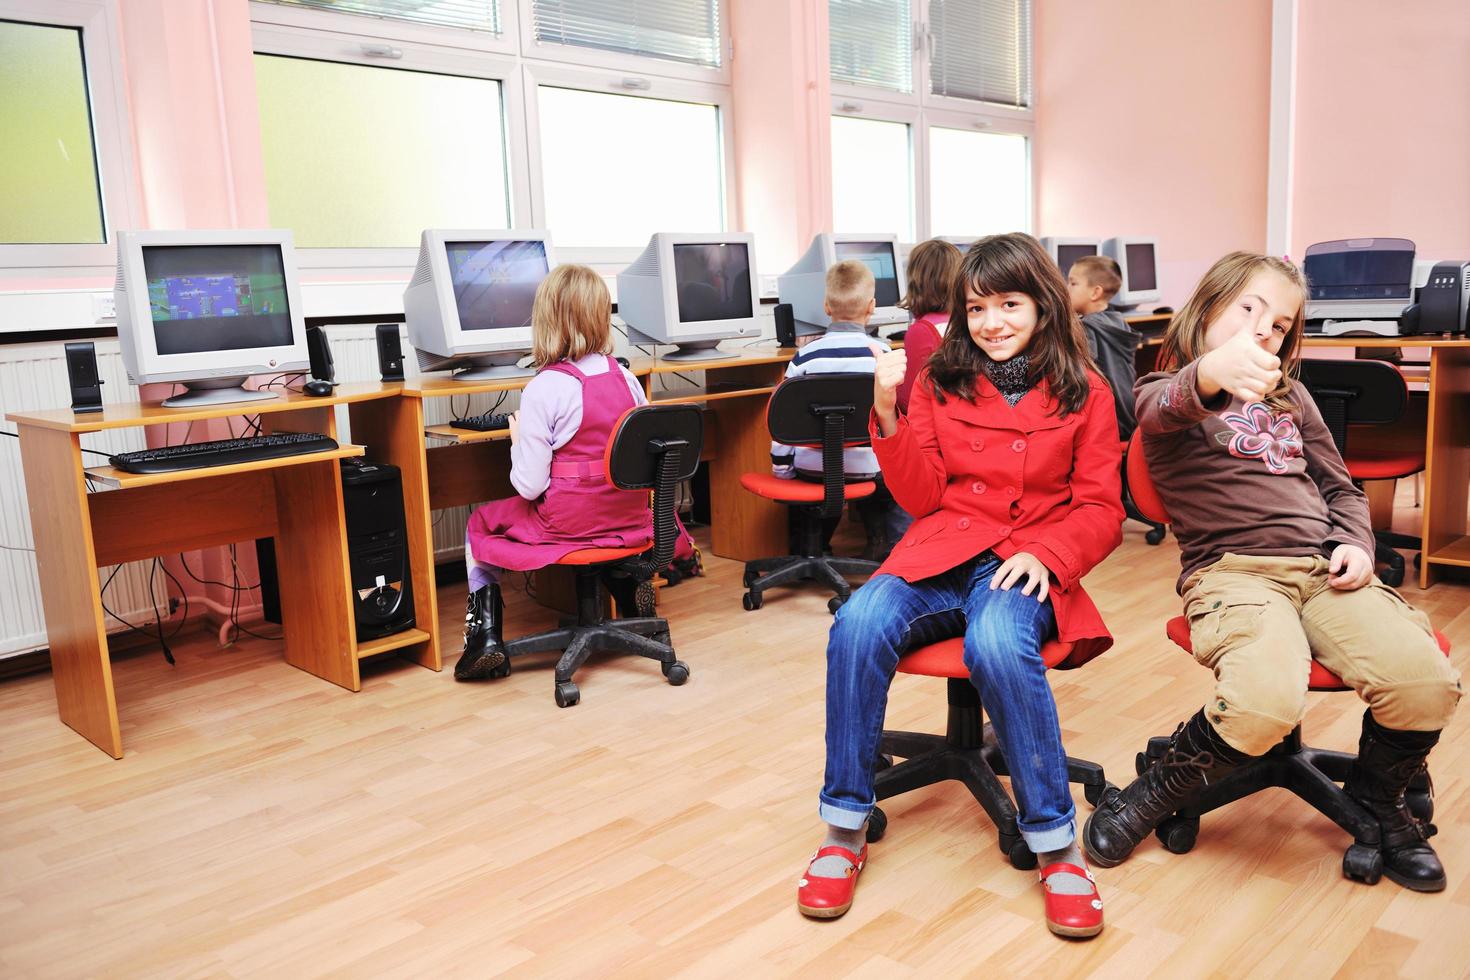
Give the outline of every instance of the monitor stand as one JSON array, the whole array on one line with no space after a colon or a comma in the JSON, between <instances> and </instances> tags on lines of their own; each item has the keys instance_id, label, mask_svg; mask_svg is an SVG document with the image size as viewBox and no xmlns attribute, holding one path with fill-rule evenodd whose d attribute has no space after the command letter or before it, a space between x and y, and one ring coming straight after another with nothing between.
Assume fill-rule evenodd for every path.
<instances>
[{"instance_id":1,"label":"monitor stand","mask_svg":"<svg viewBox=\"0 0 1470 980\"><path fill-rule=\"evenodd\" d=\"M659 359L673 361L692 361L713 360L727 358L732 356L718 349L719 340L715 339L694 341L681 341L675 342L675 350L665 354L658 355Z\"/></svg>"},{"instance_id":2,"label":"monitor stand","mask_svg":"<svg viewBox=\"0 0 1470 980\"><path fill-rule=\"evenodd\" d=\"M245 389L242 384L247 380L247 375L182 382L186 389L184 393L165 399L162 404L165 408L194 408L222 404L279 399L280 395L276 392Z\"/></svg>"},{"instance_id":3,"label":"monitor stand","mask_svg":"<svg viewBox=\"0 0 1470 980\"><path fill-rule=\"evenodd\" d=\"M534 367L520 368L517 362L526 355L526 351L511 351L482 354L477 354L459 358L460 363L468 361L469 367L452 375L452 380L466 382L492 381L523 378L532 376L536 373Z\"/></svg>"}]
</instances>

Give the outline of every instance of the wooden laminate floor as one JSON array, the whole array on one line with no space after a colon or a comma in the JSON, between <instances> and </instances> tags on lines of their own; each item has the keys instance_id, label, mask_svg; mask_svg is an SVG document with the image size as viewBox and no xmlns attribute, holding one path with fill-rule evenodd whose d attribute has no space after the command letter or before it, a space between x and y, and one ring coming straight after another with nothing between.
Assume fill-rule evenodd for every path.
<instances>
[{"instance_id":1,"label":"wooden laminate floor","mask_svg":"<svg viewBox=\"0 0 1470 980\"><path fill-rule=\"evenodd\" d=\"M1151 838L1120 868L1098 871L1109 925L1094 942L1064 942L1045 931L1035 875L1010 868L981 809L957 783L890 800L888 837L874 847L851 913L836 922L808 922L794 908L795 882L821 835L815 803L823 762L824 593L773 592L760 612L740 610L739 565L711 558L708 576L665 591L660 604L693 677L685 687L668 687L651 661L597 659L579 678L583 703L566 711L554 707L549 657L522 661L508 680L471 685L389 658L368 668L361 694L350 694L286 665L276 643L248 639L224 650L203 632L183 645L175 668L154 651L117 659L115 672L127 757L113 761L58 722L49 674L0 684L0 976L873 976L1463 976L1470 972L1470 717L1457 717L1432 759L1438 798L1436 845L1451 873L1448 891L1432 896L1342 879L1344 833L1282 790L1271 790L1206 819L1195 851L1171 856ZM1175 545L1150 548L1130 523L1123 546L1087 580L1119 641L1114 651L1081 670L1052 675L1069 752L1101 762L1118 782L1149 735L1168 733L1208 695L1211 676L1163 639L1162 622L1177 611ZM888 727L942 731L946 711L942 682L901 676L894 685ZM1313 745L1354 747L1362 705L1350 694L1313 694L1304 730ZM1426 593L1405 589L1453 640L1462 671L1470 660L1470 586L1442 584ZM441 591L446 664L456 659L464 586ZM551 615L513 593L509 633L541 628Z\"/></svg>"}]
</instances>

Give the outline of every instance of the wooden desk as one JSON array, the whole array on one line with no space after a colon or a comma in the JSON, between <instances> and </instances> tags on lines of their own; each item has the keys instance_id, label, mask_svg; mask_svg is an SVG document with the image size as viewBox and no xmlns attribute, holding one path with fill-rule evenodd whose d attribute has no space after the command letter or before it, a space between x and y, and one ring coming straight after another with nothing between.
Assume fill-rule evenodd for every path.
<instances>
[{"instance_id":1,"label":"wooden desk","mask_svg":"<svg viewBox=\"0 0 1470 980\"><path fill-rule=\"evenodd\" d=\"M276 400L175 410L152 404L109 405L102 413L78 414L65 410L9 414L18 427L60 718L115 759L123 755L97 571L98 567L264 537L275 537L287 662L350 690L360 690L359 659L393 650L431 669L439 669L432 567L419 559L429 546L430 525L422 469L404 446L423 442L404 409L417 403L398 397L398 385L367 384L340 385L332 396L317 398L291 393ZM339 459L363 455L401 468L418 628L359 644L355 635ZM318 432L338 438L334 405L347 404L356 443L327 452L153 475L131 474L83 462L80 435L105 429L258 414L263 430ZM117 488L88 493L87 479Z\"/></svg>"},{"instance_id":2,"label":"wooden desk","mask_svg":"<svg viewBox=\"0 0 1470 980\"><path fill-rule=\"evenodd\" d=\"M1326 348L1409 349L1421 348L1430 350L1427 399L1426 460L1421 534L1422 558L1419 576L1421 589L1430 587L1449 567L1470 568L1470 535L1467 531L1467 506L1470 502L1470 339L1449 339L1441 337L1325 337L1308 335L1303 340L1304 356L1311 357L1311 350ZM1160 338L1150 338L1138 353L1139 376L1154 369Z\"/></svg>"}]
</instances>

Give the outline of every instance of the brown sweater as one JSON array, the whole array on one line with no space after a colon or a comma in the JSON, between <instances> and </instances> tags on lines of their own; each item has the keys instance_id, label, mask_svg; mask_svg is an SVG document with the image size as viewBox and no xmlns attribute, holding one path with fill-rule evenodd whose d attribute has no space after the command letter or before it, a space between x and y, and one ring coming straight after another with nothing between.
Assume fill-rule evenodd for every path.
<instances>
[{"instance_id":1,"label":"brown sweater","mask_svg":"<svg viewBox=\"0 0 1470 980\"><path fill-rule=\"evenodd\" d=\"M1158 492L1168 510L1181 548L1180 590L1188 576L1228 553L1296 557L1329 553L1338 544L1353 544L1375 554L1366 498L1352 482L1312 397L1300 382L1293 381L1293 395L1300 410L1295 414L1273 414L1260 402L1245 405L1225 391L1205 405L1196 388L1196 361L1177 372L1157 372L1137 380L1134 392L1145 457Z\"/></svg>"}]
</instances>

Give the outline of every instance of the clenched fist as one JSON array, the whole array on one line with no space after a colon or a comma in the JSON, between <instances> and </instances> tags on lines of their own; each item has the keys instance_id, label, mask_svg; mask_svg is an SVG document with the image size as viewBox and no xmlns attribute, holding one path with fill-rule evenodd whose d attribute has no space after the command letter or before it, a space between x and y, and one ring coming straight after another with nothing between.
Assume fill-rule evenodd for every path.
<instances>
[{"instance_id":1,"label":"clenched fist","mask_svg":"<svg viewBox=\"0 0 1470 980\"><path fill-rule=\"evenodd\" d=\"M1197 385L1202 397L1211 398L1222 389L1247 402L1260 401L1276 387L1282 376L1280 359L1260 345L1254 324L1247 324L1223 344L1201 357L1197 371Z\"/></svg>"},{"instance_id":2,"label":"clenched fist","mask_svg":"<svg viewBox=\"0 0 1470 980\"><path fill-rule=\"evenodd\" d=\"M873 352L875 360L874 381L874 410L880 425L880 430L885 437L893 434L897 426L897 390L905 378L907 364L905 351L901 349L886 351L874 343L870 348Z\"/></svg>"}]
</instances>

